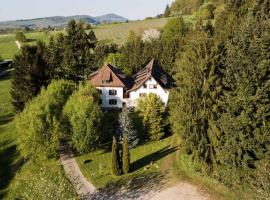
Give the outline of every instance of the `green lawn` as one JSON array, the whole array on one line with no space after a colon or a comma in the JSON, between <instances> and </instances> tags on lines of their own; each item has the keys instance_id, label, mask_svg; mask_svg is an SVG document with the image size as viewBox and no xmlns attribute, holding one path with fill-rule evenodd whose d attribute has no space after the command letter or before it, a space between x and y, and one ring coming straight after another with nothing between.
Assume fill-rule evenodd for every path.
<instances>
[{"instance_id":1,"label":"green lawn","mask_svg":"<svg viewBox=\"0 0 270 200\"><path fill-rule=\"evenodd\" d=\"M111 151L109 147L108 150L99 150L92 153L87 154L80 156L76 158L81 169L83 174L98 188L102 188L109 183L118 181L121 179L125 179L127 180L133 177L143 173L150 173L158 172L161 164L161 160L168 155L176 150L175 148L171 148L169 144L172 137L169 137L160 141L148 143L137 147L137 148L131 150L131 173L118 177L113 176L111 173ZM151 165L151 161L153 164Z\"/></svg>"},{"instance_id":2,"label":"green lawn","mask_svg":"<svg viewBox=\"0 0 270 200\"><path fill-rule=\"evenodd\" d=\"M43 187L48 183L55 181L55 185L65 184L65 187L61 187L62 190L68 188L66 194L71 196L70 200L71 199L76 199L75 194L69 183L66 179L63 172L58 164L57 160L53 160L43 161L36 163L31 160L27 161L27 162L21 157L17 148L18 138L19 133L17 133L14 121L13 122L14 114L12 108L10 93L11 84L10 75L0 76L0 199L16 199L19 194L23 192L30 192L25 190L25 186L27 185L28 191L31 186L29 186L29 182L33 184L37 177L33 178L37 173L42 173L38 176L43 176L44 172L46 175L46 177L42 177L43 179L37 187L35 187L39 189ZM60 180L53 180L54 177L61 177L60 183L56 182Z\"/></svg>"},{"instance_id":3,"label":"green lawn","mask_svg":"<svg viewBox=\"0 0 270 200\"><path fill-rule=\"evenodd\" d=\"M0 172L0 199L5 192L10 182L19 168L21 162L19 154L16 148L17 138L17 134L13 120L13 115L10 94L9 94L11 82L8 75L4 77L0 77L0 167L1 165Z\"/></svg>"}]
</instances>

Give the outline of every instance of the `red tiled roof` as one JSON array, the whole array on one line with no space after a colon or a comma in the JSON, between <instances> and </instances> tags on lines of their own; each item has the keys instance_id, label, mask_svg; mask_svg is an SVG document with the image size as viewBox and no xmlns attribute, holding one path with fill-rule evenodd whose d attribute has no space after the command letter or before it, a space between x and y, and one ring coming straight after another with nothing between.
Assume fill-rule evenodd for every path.
<instances>
[{"instance_id":1,"label":"red tiled roof","mask_svg":"<svg viewBox=\"0 0 270 200\"><path fill-rule=\"evenodd\" d=\"M107 64L97 71L93 73L89 76L89 79L90 83L96 86L105 87L103 86L110 87L126 87L126 78L127 78L126 74L125 74L118 69L109 64ZM106 80L107 82L107 83L105 82Z\"/></svg>"}]
</instances>

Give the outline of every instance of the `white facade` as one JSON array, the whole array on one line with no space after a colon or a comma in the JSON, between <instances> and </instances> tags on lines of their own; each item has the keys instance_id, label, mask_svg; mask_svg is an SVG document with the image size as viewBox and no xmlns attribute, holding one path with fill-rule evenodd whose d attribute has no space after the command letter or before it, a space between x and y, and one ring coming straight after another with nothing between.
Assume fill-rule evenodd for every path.
<instances>
[{"instance_id":1,"label":"white facade","mask_svg":"<svg viewBox=\"0 0 270 200\"><path fill-rule=\"evenodd\" d=\"M169 96L169 91L164 89L153 77L151 78L149 78L141 87L136 90L130 92L129 97L129 98L126 103L128 107L136 107L137 101L140 98L151 93L153 93L160 97L164 104L167 105Z\"/></svg>"},{"instance_id":2,"label":"white facade","mask_svg":"<svg viewBox=\"0 0 270 200\"><path fill-rule=\"evenodd\" d=\"M142 98L147 95L151 93L155 94L160 97L164 104L167 105L169 96L169 91L165 89L152 77L151 77L141 86L137 89L129 93L129 98L124 98L124 88L120 87L97 87L97 88L100 92L101 97L101 101L100 104L102 108L105 108L120 109L122 108L124 104L128 107L136 107L136 106L138 99ZM116 94L114 94L114 91L116 91ZM111 95L110 93L111 90Z\"/></svg>"},{"instance_id":3,"label":"white facade","mask_svg":"<svg viewBox=\"0 0 270 200\"><path fill-rule=\"evenodd\" d=\"M122 108L123 106L123 92L124 92L122 87L97 87L98 90L100 90L101 101L100 104L102 108ZM110 89L111 91L115 90L116 92L116 94L114 95L110 94ZM110 104L110 100L116 100L116 104Z\"/></svg>"}]
</instances>

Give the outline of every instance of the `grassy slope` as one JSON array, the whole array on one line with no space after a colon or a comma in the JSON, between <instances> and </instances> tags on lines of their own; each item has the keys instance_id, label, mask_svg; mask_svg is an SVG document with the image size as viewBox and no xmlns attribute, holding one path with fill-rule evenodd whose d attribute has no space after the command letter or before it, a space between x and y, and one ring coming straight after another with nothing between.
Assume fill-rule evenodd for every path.
<instances>
[{"instance_id":1,"label":"grassy slope","mask_svg":"<svg viewBox=\"0 0 270 200\"><path fill-rule=\"evenodd\" d=\"M18 168L20 157L16 149L16 145L17 131L16 133L14 122L12 121L13 117L12 107L9 94L10 88L10 80L8 75L4 77L0 77L0 167L1 165L0 172L0 198L7 188L11 180L14 176Z\"/></svg>"},{"instance_id":2,"label":"grassy slope","mask_svg":"<svg viewBox=\"0 0 270 200\"><path fill-rule=\"evenodd\" d=\"M18 191L23 191L25 186L24 182L27 183L27 180L32 178L32 173L35 173L35 171L39 171L41 166L46 166L54 172L61 170L56 160L51 160L43 162L36 163L32 162L27 162L25 165L22 158L17 150L17 146L18 140L17 141L18 134L16 130L14 120L13 122L14 114L12 111L12 107L10 93L11 81L9 75L0 77L0 199L13 199L14 195L18 195Z\"/></svg>"},{"instance_id":3,"label":"grassy slope","mask_svg":"<svg viewBox=\"0 0 270 200\"><path fill-rule=\"evenodd\" d=\"M120 44L126 39L130 31L134 31L139 34L143 32L145 29L156 28L162 28L168 20L166 19L150 19L152 20L137 21L126 23L115 24L111 24L95 26L94 29L96 35L99 40L106 40L108 39ZM15 34L10 34L6 35L0 35L0 55L5 59L12 59L14 55L18 51L17 47L15 43ZM24 34L28 40L27 44L35 44L36 40L41 40L45 42L49 42L49 36L57 34L62 31L54 31L47 34L43 32L33 32ZM189 20L188 16L186 20Z\"/></svg>"}]
</instances>

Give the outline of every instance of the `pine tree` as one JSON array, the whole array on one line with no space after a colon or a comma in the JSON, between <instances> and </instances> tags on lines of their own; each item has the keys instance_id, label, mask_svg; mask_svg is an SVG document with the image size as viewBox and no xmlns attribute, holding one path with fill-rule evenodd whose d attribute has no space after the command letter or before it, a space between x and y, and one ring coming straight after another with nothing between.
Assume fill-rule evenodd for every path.
<instances>
[{"instance_id":1,"label":"pine tree","mask_svg":"<svg viewBox=\"0 0 270 200\"><path fill-rule=\"evenodd\" d=\"M171 14L169 5L167 4L164 14L164 18L165 16L166 18L170 16L170 14Z\"/></svg>"},{"instance_id":2,"label":"pine tree","mask_svg":"<svg viewBox=\"0 0 270 200\"><path fill-rule=\"evenodd\" d=\"M16 111L22 111L26 103L38 94L42 86L47 86L49 82L48 67L45 56L46 54L46 47L43 42L39 41L36 46L23 46L19 54L15 55L14 62L14 68L11 93L13 105Z\"/></svg>"},{"instance_id":3,"label":"pine tree","mask_svg":"<svg viewBox=\"0 0 270 200\"><path fill-rule=\"evenodd\" d=\"M129 142L127 137L124 137L123 144L122 142L123 147L122 156L122 163L123 173L127 174L129 172L130 168L130 157L129 146Z\"/></svg>"},{"instance_id":4,"label":"pine tree","mask_svg":"<svg viewBox=\"0 0 270 200\"><path fill-rule=\"evenodd\" d=\"M112 171L113 175L118 176L122 175L121 174L121 170L120 168L121 164L120 160L119 149L116 138L114 137L113 136L112 149Z\"/></svg>"},{"instance_id":5,"label":"pine tree","mask_svg":"<svg viewBox=\"0 0 270 200\"><path fill-rule=\"evenodd\" d=\"M71 20L68 24L67 29L67 36L65 36L64 45L64 50L63 61L62 65L64 68L65 73L64 74L66 79L69 79L78 82L82 80L86 79L89 70L87 69L92 56L91 51L91 44L93 47L93 33L91 33L91 35L90 42L88 36L85 31L84 25L80 22L76 23L75 20Z\"/></svg>"},{"instance_id":6,"label":"pine tree","mask_svg":"<svg viewBox=\"0 0 270 200\"><path fill-rule=\"evenodd\" d=\"M127 108L123 108L121 113L119 116L119 129L121 135L120 137L122 141L125 138L127 138L128 142L128 146L131 148L133 148L136 146L137 146L139 140L138 137L137 132L134 127L131 117L131 114L129 109Z\"/></svg>"}]
</instances>

